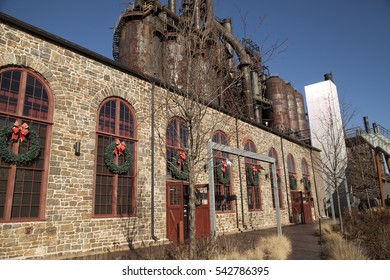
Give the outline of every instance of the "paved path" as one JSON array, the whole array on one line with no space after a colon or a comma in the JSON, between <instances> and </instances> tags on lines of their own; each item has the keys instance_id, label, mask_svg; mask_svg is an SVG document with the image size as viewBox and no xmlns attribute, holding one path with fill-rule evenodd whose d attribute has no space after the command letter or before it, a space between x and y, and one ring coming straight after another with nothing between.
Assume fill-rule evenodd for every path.
<instances>
[{"instance_id":1,"label":"paved path","mask_svg":"<svg viewBox=\"0 0 390 280\"><path fill-rule=\"evenodd\" d=\"M319 237L314 235L316 228L317 230L318 224L316 223L309 224L305 224L282 226L282 233L291 241L292 245L292 252L288 260L321 260L321 245L319 245ZM274 234L278 233L277 232L276 228L270 228L266 229L252 231L249 231L231 235L225 237L234 240L239 243L244 247L250 246L262 237Z\"/></svg>"},{"instance_id":2,"label":"paved path","mask_svg":"<svg viewBox=\"0 0 390 280\"><path fill-rule=\"evenodd\" d=\"M321 245L319 245L319 237L314 235L315 231L318 226L317 222L309 224L289 225L282 227L282 233L292 242L292 252L288 260L321 260ZM148 259L153 258L162 259L164 256L166 246L162 245L163 246L152 247L141 249L118 252L93 256L88 256L84 259ZM253 247L257 240L263 237L275 234L277 234L276 228L268 228L259 230L249 231L226 235L222 237L226 241L231 242L240 248L244 249Z\"/></svg>"}]
</instances>

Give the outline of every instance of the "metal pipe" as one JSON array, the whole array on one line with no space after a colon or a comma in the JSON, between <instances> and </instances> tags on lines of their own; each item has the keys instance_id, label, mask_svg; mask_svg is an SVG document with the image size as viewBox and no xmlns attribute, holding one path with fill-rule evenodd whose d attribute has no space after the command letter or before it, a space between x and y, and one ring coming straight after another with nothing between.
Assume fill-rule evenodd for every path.
<instances>
[{"instance_id":1,"label":"metal pipe","mask_svg":"<svg viewBox=\"0 0 390 280\"><path fill-rule=\"evenodd\" d=\"M363 117L365 129L367 134L370 134L371 133L370 128L368 117L369 116L365 116Z\"/></svg>"},{"instance_id":2,"label":"metal pipe","mask_svg":"<svg viewBox=\"0 0 390 280\"><path fill-rule=\"evenodd\" d=\"M251 71L251 83L252 95L254 99L257 96L259 96L259 88L258 73L255 71ZM254 104L254 108L255 118L259 123L262 123L261 116L260 112L259 107L257 104Z\"/></svg>"},{"instance_id":3,"label":"metal pipe","mask_svg":"<svg viewBox=\"0 0 390 280\"><path fill-rule=\"evenodd\" d=\"M176 0L168 0L168 7L175 15L176 13Z\"/></svg>"}]
</instances>

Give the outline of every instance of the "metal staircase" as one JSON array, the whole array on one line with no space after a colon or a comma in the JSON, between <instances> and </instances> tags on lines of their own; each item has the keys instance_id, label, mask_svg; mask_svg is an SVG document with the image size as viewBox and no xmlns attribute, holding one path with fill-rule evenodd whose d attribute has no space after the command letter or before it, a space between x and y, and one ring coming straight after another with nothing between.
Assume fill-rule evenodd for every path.
<instances>
[{"instance_id":1,"label":"metal staircase","mask_svg":"<svg viewBox=\"0 0 390 280\"><path fill-rule=\"evenodd\" d=\"M357 135L363 138L372 148L376 149L380 149L385 155L389 156L390 154L390 131L387 129L381 126L374 123L373 126L373 133L369 132L364 132L360 129L357 130Z\"/></svg>"}]
</instances>

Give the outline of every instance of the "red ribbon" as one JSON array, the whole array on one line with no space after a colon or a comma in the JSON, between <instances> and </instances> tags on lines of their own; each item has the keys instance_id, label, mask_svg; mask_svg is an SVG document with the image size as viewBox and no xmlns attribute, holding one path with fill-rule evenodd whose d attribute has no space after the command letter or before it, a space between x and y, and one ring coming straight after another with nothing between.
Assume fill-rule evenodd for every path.
<instances>
[{"instance_id":1,"label":"red ribbon","mask_svg":"<svg viewBox=\"0 0 390 280\"><path fill-rule=\"evenodd\" d=\"M276 178L278 179L280 176L280 172L278 170L276 173Z\"/></svg>"},{"instance_id":2,"label":"red ribbon","mask_svg":"<svg viewBox=\"0 0 390 280\"><path fill-rule=\"evenodd\" d=\"M257 168L254 166L252 166L253 176L257 175L256 174Z\"/></svg>"},{"instance_id":3,"label":"red ribbon","mask_svg":"<svg viewBox=\"0 0 390 280\"><path fill-rule=\"evenodd\" d=\"M30 132L28 130L29 126L25 123L24 123L21 125L19 125L18 121L16 121L12 129L13 133L11 138L12 139L10 140L17 141L19 138L21 142L25 140L26 139L26 135Z\"/></svg>"},{"instance_id":4,"label":"red ribbon","mask_svg":"<svg viewBox=\"0 0 390 280\"><path fill-rule=\"evenodd\" d=\"M227 165L226 161L225 163L224 161L221 167L222 172L225 173Z\"/></svg>"},{"instance_id":5,"label":"red ribbon","mask_svg":"<svg viewBox=\"0 0 390 280\"><path fill-rule=\"evenodd\" d=\"M183 165L183 161L184 162L186 158L186 154L183 152L179 152L179 156L178 161L177 163L181 165L182 163Z\"/></svg>"},{"instance_id":6,"label":"red ribbon","mask_svg":"<svg viewBox=\"0 0 390 280\"><path fill-rule=\"evenodd\" d=\"M120 142L119 138L114 141L116 142L116 146L113 151L113 153L120 156L123 155L123 151L126 149L126 145L124 141Z\"/></svg>"}]
</instances>

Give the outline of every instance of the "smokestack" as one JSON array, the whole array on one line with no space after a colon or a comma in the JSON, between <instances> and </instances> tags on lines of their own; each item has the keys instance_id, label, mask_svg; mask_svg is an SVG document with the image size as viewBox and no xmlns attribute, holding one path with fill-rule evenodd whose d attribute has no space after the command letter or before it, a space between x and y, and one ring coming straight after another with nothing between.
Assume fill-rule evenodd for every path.
<instances>
[{"instance_id":1,"label":"smokestack","mask_svg":"<svg viewBox=\"0 0 390 280\"><path fill-rule=\"evenodd\" d=\"M327 73L323 75L325 76L324 77L325 81L326 81L328 80L333 81L332 74L333 73Z\"/></svg>"},{"instance_id":2,"label":"smokestack","mask_svg":"<svg viewBox=\"0 0 390 280\"><path fill-rule=\"evenodd\" d=\"M168 0L168 7L175 15L176 13L176 0Z\"/></svg>"},{"instance_id":3,"label":"smokestack","mask_svg":"<svg viewBox=\"0 0 390 280\"><path fill-rule=\"evenodd\" d=\"M363 118L364 122L364 126L365 126L366 133L370 134L371 130L370 132L370 126L368 118L368 116L364 116Z\"/></svg>"}]
</instances>

